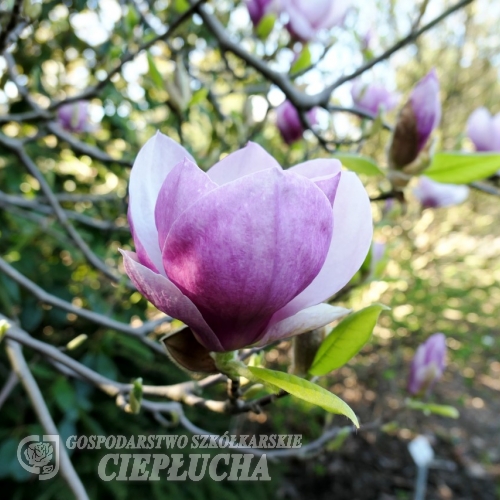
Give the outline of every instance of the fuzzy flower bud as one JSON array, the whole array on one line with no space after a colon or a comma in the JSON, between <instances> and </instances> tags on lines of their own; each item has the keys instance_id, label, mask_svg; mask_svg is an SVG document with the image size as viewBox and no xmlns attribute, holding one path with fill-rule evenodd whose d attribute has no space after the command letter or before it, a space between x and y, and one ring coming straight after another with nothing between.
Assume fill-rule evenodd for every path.
<instances>
[{"instance_id":1,"label":"fuzzy flower bud","mask_svg":"<svg viewBox=\"0 0 500 500\"><path fill-rule=\"evenodd\" d=\"M65 130L69 132L79 133L91 131L93 127L90 122L89 109L89 103L86 101L77 101L77 102L66 104L62 106L58 109L57 119L60 126Z\"/></svg>"},{"instance_id":2,"label":"fuzzy flower bud","mask_svg":"<svg viewBox=\"0 0 500 500\"><path fill-rule=\"evenodd\" d=\"M301 139L303 134L304 130L298 111L290 101L286 100L276 109L276 124L284 140L287 144L291 144ZM317 123L316 109L312 109L306 113L311 126Z\"/></svg>"},{"instance_id":3,"label":"fuzzy flower bud","mask_svg":"<svg viewBox=\"0 0 500 500\"><path fill-rule=\"evenodd\" d=\"M391 143L389 153L389 161L392 169L400 170L409 165L414 163L421 151L427 146L432 133L439 124L441 117L441 104L439 98L439 83L434 68L422 79L417 83L412 92L409 99L400 112Z\"/></svg>"}]
</instances>

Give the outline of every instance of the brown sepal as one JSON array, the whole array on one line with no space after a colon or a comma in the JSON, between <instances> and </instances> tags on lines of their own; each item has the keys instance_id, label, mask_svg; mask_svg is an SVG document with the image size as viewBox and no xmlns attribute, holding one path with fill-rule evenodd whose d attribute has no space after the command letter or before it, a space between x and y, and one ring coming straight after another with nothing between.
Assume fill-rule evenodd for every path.
<instances>
[{"instance_id":1,"label":"brown sepal","mask_svg":"<svg viewBox=\"0 0 500 500\"><path fill-rule=\"evenodd\" d=\"M393 135L392 142L390 148L389 155L391 167L395 169L401 169L415 160L418 155L418 135L416 118L410 101L408 101L402 109L401 109Z\"/></svg>"},{"instance_id":2,"label":"brown sepal","mask_svg":"<svg viewBox=\"0 0 500 500\"><path fill-rule=\"evenodd\" d=\"M214 360L210 355L208 350L198 341L189 327L186 327L176 332L168 335L162 338L161 341L164 345L170 359L181 368L190 372L210 374L219 373L219 370L216 368Z\"/></svg>"}]
</instances>

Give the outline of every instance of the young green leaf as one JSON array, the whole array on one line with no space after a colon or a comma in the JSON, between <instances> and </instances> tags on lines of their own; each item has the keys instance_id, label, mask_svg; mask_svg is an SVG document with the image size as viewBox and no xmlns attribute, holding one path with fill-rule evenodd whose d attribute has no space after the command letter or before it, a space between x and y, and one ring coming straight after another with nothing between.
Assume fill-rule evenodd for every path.
<instances>
[{"instance_id":1,"label":"young green leaf","mask_svg":"<svg viewBox=\"0 0 500 500\"><path fill-rule=\"evenodd\" d=\"M143 382L142 378L138 378L133 381L133 386L130 392L129 399L130 409L131 413L138 414L140 411L142 401L143 389Z\"/></svg>"},{"instance_id":2,"label":"young green leaf","mask_svg":"<svg viewBox=\"0 0 500 500\"><path fill-rule=\"evenodd\" d=\"M248 367L248 370L256 377L266 383L277 387L303 400L316 405L332 413L341 414L346 416L353 422L356 427L360 426L357 418L352 409L342 400L332 393L321 387L313 383L293 375L285 373L262 368L252 367Z\"/></svg>"},{"instance_id":3,"label":"young green leaf","mask_svg":"<svg viewBox=\"0 0 500 500\"><path fill-rule=\"evenodd\" d=\"M370 338L374 327L381 312L390 308L381 304L375 304L350 315L341 322L325 339L319 348L309 372L310 374L319 376L324 375L342 366L355 356Z\"/></svg>"},{"instance_id":4,"label":"young green leaf","mask_svg":"<svg viewBox=\"0 0 500 500\"><path fill-rule=\"evenodd\" d=\"M153 82L158 89L163 89L164 87L164 80L156 65L154 60L152 56L148 51L147 53L147 57L149 69L149 75L151 78Z\"/></svg>"},{"instance_id":5,"label":"young green leaf","mask_svg":"<svg viewBox=\"0 0 500 500\"><path fill-rule=\"evenodd\" d=\"M500 154L496 153L449 153L441 152L435 154L430 167L424 171L424 175L435 181L443 183L460 184L466 184L487 178L500 170Z\"/></svg>"},{"instance_id":6,"label":"young green leaf","mask_svg":"<svg viewBox=\"0 0 500 500\"><path fill-rule=\"evenodd\" d=\"M311 54L308 45L306 45L296 60L293 64L290 70L290 74L298 73L308 68L311 64Z\"/></svg>"},{"instance_id":7,"label":"young green leaf","mask_svg":"<svg viewBox=\"0 0 500 500\"><path fill-rule=\"evenodd\" d=\"M264 16L259 23L256 29L256 33L259 38L265 40L273 30L276 19L276 14L269 13Z\"/></svg>"},{"instance_id":8,"label":"young green leaf","mask_svg":"<svg viewBox=\"0 0 500 500\"><path fill-rule=\"evenodd\" d=\"M189 2L186 0L175 0L174 3L174 8L176 12L180 14L188 10L190 6Z\"/></svg>"},{"instance_id":9,"label":"young green leaf","mask_svg":"<svg viewBox=\"0 0 500 500\"><path fill-rule=\"evenodd\" d=\"M384 174L377 165L374 161L369 158L363 156L347 153L337 153L333 156L342 162L345 167L354 172L370 176L380 176L384 175Z\"/></svg>"},{"instance_id":10,"label":"young green leaf","mask_svg":"<svg viewBox=\"0 0 500 500\"><path fill-rule=\"evenodd\" d=\"M426 413L431 413L450 418L457 419L459 416L459 411L455 407L447 405L443 405L428 403L423 402L409 399L406 402L407 407L411 409L420 410Z\"/></svg>"}]
</instances>

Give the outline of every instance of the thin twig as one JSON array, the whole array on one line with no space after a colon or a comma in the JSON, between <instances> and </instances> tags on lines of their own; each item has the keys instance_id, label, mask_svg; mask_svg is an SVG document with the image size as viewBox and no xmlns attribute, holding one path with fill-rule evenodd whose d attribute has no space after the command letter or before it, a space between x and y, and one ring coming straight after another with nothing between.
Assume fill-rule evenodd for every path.
<instances>
[{"instance_id":1,"label":"thin twig","mask_svg":"<svg viewBox=\"0 0 500 500\"><path fill-rule=\"evenodd\" d=\"M54 214L53 208L44 204L37 202L37 200L27 199L24 197L9 195L0 190L0 206L7 207L13 205L19 207L32 209L43 214ZM130 228L127 226L118 226L112 222L93 218L77 212L68 210L64 210L68 218L102 231L119 231L130 232Z\"/></svg>"},{"instance_id":2,"label":"thin twig","mask_svg":"<svg viewBox=\"0 0 500 500\"><path fill-rule=\"evenodd\" d=\"M165 354L164 349L158 344L145 336L156 328L160 323L172 321L170 317L166 317L156 321L145 323L139 327L135 328L98 313L76 306L47 292L22 274L0 257L0 269L4 274L29 291L43 303L54 306L88 320L92 322L137 338L154 350L161 354Z\"/></svg>"},{"instance_id":3,"label":"thin twig","mask_svg":"<svg viewBox=\"0 0 500 500\"><path fill-rule=\"evenodd\" d=\"M0 410L8 398L17 384L19 380L18 376L16 375L15 371L11 371L5 383L0 392Z\"/></svg>"},{"instance_id":4,"label":"thin twig","mask_svg":"<svg viewBox=\"0 0 500 500\"><path fill-rule=\"evenodd\" d=\"M58 430L50 414L42 394L27 364L22 352L20 345L12 340L7 340L6 350L13 369L24 387L28 395L39 420L46 433L53 435L59 435ZM88 500L89 498L81 481L75 470L67 453L65 446L61 445L59 448L59 460L61 473L67 484L78 500Z\"/></svg>"},{"instance_id":5,"label":"thin twig","mask_svg":"<svg viewBox=\"0 0 500 500\"><path fill-rule=\"evenodd\" d=\"M119 275L105 264L91 249L71 223L66 213L62 208L49 185L36 165L27 153L22 145L16 140L0 134L0 144L2 144L13 152L30 173L38 182L43 193L51 206L58 221L90 264L97 269L114 282L124 282L125 286L130 289L136 289L130 281Z\"/></svg>"},{"instance_id":6,"label":"thin twig","mask_svg":"<svg viewBox=\"0 0 500 500\"><path fill-rule=\"evenodd\" d=\"M47 122L47 129L61 140L67 142L72 148L75 151L88 156L104 163L114 163L131 168L132 166L132 162L127 160L114 158L96 147L81 141L72 134L66 131L58 124L54 122Z\"/></svg>"},{"instance_id":7,"label":"thin twig","mask_svg":"<svg viewBox=\"0 0 500 500\"><path fill-rule=\"evenodd\" d=\"M227 33L224 27L215 16L211 15L203 6L199 6L196 10L203 20L206 26L216 38L222 51L231 52L261 74L264 78L278 86L298 110L306 111L316 106L327 108L331 93L342 84L354 79L381 62L387 59L400 49L414 41L425 32L431 29L453 13L471 3L474 0L462 0L445 11L420 29L410 32L407 36L400 40L382 54L370 60L353 72L340 78L317 94L309 95L297 89L286 74L274 70L262 60L245 50L244 45L233 39Z\"/></svg>"},{"instance_id":8,"label":"thin twig","mask_svg":"<svg viewBox=\"0 0 500 500\"><path fill-rule=\"evenodd\" d=\"M13 325L5 332L5 337L32 349L56 362L60 363L70 369L69 373L73 372L94 385L108 396L115 397L121 394L129 394L134 384L121 383L110 379L85 366L62 352L55 347L33 338L20 328ZM184 403L189 406L203 407L215 412L225 413L227 405L224 401L207 400L193 393L200 387L194 380L167 386L156 386L144 385L142 389L144 395L156 396ZM0 314L0 319L10 320L6 317Z\"/></svg>"},{"instance_id":9,"label":"thin twig","mask_svg":"<svg viewBox=\"0 0 500 500\"><path fill-rule=\"evenodd\" d=\"M423 34L433 28L452 14L473 2L475 0L462 0L454 5L453 5L431 21L416 31L411 30L409 34L400 40L380 55L371 59L357 69L353 72L340 78L322 91L319 95L319 101L326 103L333 91L343 84L356 78L379 63L390 58L396 52L407 45L413 42Z\"/></svg>"},{"instance_id":10,"label":"thin twig","mask_svg":"<svg viewBox=\"0 0 500 500\"><path fill-rule=\"evenodd\" d=\"M115 74L118 74L126 63L131 61L141 53L151 47L159 41L169 38L175 30L195 13L201 4L207 0L197 0L193 5L172 22L167 30L163 33L156 36L147 42L144 43L134 52L126 54L114 68L97 84L88 88L79 94L72 96L60 101L52 103L49 107L49 110L54 110L65 104L88 99L94 96L107 85Z\"/></svg>"},{"instance_id":11,"label":"thin twig","mask_svg":"<svg viewBox=\"0 0 500 500\"><path fill-rule=\"evenodd\" d=\"M21 8L24 0L15 0L11 13L9 21L4 29L0 33L0 54L4 51L9 41L10 35L15 29L20 17L21 13Z\"/></svg>"}]
</instances>

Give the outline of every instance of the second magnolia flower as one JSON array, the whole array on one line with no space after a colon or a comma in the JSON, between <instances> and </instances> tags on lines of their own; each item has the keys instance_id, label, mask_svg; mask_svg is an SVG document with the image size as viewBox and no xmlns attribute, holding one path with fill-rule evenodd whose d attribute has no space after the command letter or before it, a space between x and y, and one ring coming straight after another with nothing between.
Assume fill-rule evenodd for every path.
<instances>
[{"instance_id":1,"label":"second magnolia flower","mask_svg":"<svg viewBox=\"0 0 500 500\"><path fill-rule=\"evenodd\" d=\"M264 344L321 327L335 319L346 310L322 303L343 287L360 267L368 251L372 236L372 222L369 198L363 185L354 173L342 171L339 160L320 159L306 162L284 171L274 158L254 142L222 159L206 173L197 167L189 153L174 141L158 132L139 152L131 173L129 218L137 253L123 251L125 269L140 292L160 310L188 325L197 341L209 351L229 351L257 343Z\"/></svg>"}]
</instances>

